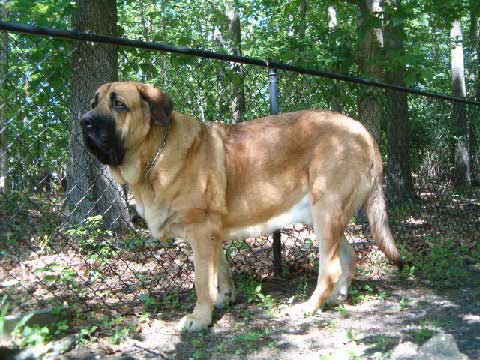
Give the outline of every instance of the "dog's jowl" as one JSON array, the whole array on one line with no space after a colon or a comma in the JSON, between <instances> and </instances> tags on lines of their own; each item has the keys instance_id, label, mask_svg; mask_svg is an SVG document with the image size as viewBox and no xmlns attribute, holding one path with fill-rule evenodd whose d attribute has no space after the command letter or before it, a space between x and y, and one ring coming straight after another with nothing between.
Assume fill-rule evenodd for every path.
<instances>
[{"instance_id":1,"label":"dog's jowl","mask_svg":"<svg viewBox=\"0 0 480 360\"><path fill-rule=\"evenodd\" d=\"M195 331L210 326L214 306L220 307L234 300L235 292L221 243L232 239L260 235L293 223L313 224L319 245L319 274L316 287L308 302L294 306L293 311L305 313L313 312L325 303L346 295L354 270L354 255L344 236L344 231L355 210L365 208L376 243L393 263L400 265L401 260L388 225L382 183L382 162L378 147L373 138L360 123L340 114L321 110L307 110L266 117L234 125L201 122L173 111L173 101L167 94L149 85L131 82L119 82L102 85L93 96L91 109L80 119L86 146L103 163L109 165L113 177L119 184L128 184L135 198L138 212L146 221L153 235L158 238L185 238L192 246L195 271L195 285L197 300L193 313L184 317L179 325L182 330Z\"/></svg>"}]
</instances>

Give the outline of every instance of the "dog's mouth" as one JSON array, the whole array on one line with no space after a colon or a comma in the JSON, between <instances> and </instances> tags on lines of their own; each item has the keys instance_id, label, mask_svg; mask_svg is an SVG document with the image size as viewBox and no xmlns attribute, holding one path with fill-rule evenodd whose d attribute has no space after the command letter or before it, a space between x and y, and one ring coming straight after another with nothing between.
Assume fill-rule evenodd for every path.
<instances>
[{"instance_id":1,"label":"dog's mouth","mask_svg":"<svg viewBox=\"0 0 480 360\"><path fill-rule=\"evenodd\" d=\"M88 150L104 165L117 166L122 163L125 153L123 142L115 133L115 123L113 119L95 116L88 113L82 117L80 121L84 143Z\"/></svg>"}]
</instances>

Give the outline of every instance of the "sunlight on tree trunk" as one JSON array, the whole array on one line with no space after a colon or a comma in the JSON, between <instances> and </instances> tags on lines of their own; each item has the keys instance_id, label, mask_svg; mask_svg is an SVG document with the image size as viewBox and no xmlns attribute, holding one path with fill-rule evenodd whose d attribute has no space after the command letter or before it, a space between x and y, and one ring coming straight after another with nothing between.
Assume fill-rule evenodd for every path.
<instances>
[{"instance_id":1,"label":"sunlight on tree trunk","mask_svg":"<svg viewBox=\"0 0 480 360\"><path fill-rule=\"evenodd\" d=\"M7 140L7 117L5 104L1 101L0 104L0 192L7 192L7 182L8 164L7 151L8 147ZM7 32L1 32L0 35L0 99L5 99L7 92L8 64L8 36ZM0 20L8 19L7 8L7 0L2 0L0 3Z\"/></svg>"},{"instance_id":2,"label":"sunlight on tree trunk","mask_svg":"<svg viewBox=\"0 0 480 360\"><path fill-rule=\"evenodd\" d=\"M218 103L219 119L227 119L229 112L229 106L228 102L229 96L227 92L228 85L226 78L226 64L222 62L218 62L215 64L216 68L216 79L218 95ZM225 53L225 43L223 35L217 27L214 31L214 39L218 49L221 53Z\"/></svg>"},{"instance_id":3,"label":"sunlight on tree trunk","mask_svg":"<svg viewBox=\"0 0 480 360\"><path fill-rule=\"evenodd\" d=\"M77 224L90 216L100 214L104 217L106 224L118 230L126 230L130 224L130 219L125 201L121 196L122 190L111 178L107 168L103 166L87 152L81 140L81 131L78 120L79 116L87 110L89 101L100 84L118 80L118 54L115 46L82 42L77 45L77 49L73 56L72 101L72 127L70 141L71 164L67 176L67 206L70 213L70 221ZM100 34L117 35L117 13L115 0L79 0L77 10L73 17L73 28L83 31L92 31Z\"/></svg>"},{"instance_id":4,"label":"sunlight on tree trunk","mask_svg":"<svg viewBox=\"0 0 480 360\"><path fill-rule=\"evenodd\" d=\"M328 27L329 31L333 31L337 26L338 23L337 20L336 10L334 6L329 6L327 11L328 13Z\"/></svg>"},{"instance_id":5,"label":"sunlight on tree trunk","mask_svg":"<svg viewBox=\"0 0 480 360\"><path fill-rule=\"evenodd\" d=\"M331 110L342 113L344 109L344 101L342 98L343 93L342 92L341 82L335 79L331 82L333 86L331 91L332 95L330 105ZM337 12L335 6L328 6L327 10L328 26L328 31L329 35L335 38L335 33L338 29L338 25ZM307 89L307 84L306 82L302 90L304 94Z\"/></svg>"},{"instance_id":6,"label":"sunlight on tree trunk","mask_svg":"<svg viewBox=\"0 0 480 360\"><path fill-rule=\"evenodd\" d=\"M243 68L241 64L236 63L232 65L234 75L232 81L232 106L233 123L242 122L245 111L244 77L243 72ZM227 1L226 6L226 14L229 20L229 33L231 48L232 55L242 56L241 45L241 30L240 15L234 10L232 1Z\"/></svg>"},{"instance_id":7,"label":"sunlight on tree trunk","mask_svg":"<svg viewBox=\"0 0 480 360\"><path fill-rule=\"evenodd\" d=\"M454 149L455 169L454 182L456 187L462 187L469 186L471 182L469 158L467 146L468 142L468 127L466 113L466 108L465 104L454 102L453 107L454 137ZM451 50L452 93L455 97L466 97L466 92L463 51L463 37L460 20L453 21L450 35L452 43Z\"/></svg>"}]
</instances>

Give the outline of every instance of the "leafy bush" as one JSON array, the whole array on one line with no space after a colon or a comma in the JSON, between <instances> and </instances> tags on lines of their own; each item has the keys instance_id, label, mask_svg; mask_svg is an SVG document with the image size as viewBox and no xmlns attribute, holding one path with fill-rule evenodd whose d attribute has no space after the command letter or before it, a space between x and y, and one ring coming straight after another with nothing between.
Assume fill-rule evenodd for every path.
<instances>
[{"instance_id":1,"label":"leafy bush","mask_svg":"<svg viewBox=\"0 0 480 360\"><path fill-rule=\"evenodd\" d=\"M95 215L97 216L90 217L86 219L85 224L79 225L77 227L67 230L66 234L74 239L81 253L87 255L88 258L96 262L100 265L105 265L109 263L110 259L114 258L117 252L111 241L113 235L111 231L106 229L104 225L104 221L102 215Z\"/></svg>"}]
</instances>

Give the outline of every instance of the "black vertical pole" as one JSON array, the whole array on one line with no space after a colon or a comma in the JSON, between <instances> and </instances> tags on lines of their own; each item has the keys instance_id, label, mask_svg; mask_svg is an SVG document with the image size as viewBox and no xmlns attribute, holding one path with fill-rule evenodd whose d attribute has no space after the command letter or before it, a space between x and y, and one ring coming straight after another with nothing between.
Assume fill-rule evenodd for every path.
<instances>
[{"instance_id":1,"label":"black vertical pole","mask_svg":"<svg viewBox=\"0 0 480 360\"><path fill-rule=\"evenodd\" d=\"M273 67L269 67L269 84L270 106L270 114L275 115L279 113L278 104L278 97L277 74L277 70ZM276 230L273 234L273 266L274 276L281 276L282 271L281 258L281 234L279 230Z\"/></svg>"}]
</instances>

